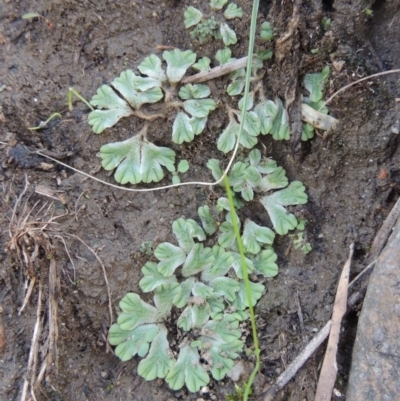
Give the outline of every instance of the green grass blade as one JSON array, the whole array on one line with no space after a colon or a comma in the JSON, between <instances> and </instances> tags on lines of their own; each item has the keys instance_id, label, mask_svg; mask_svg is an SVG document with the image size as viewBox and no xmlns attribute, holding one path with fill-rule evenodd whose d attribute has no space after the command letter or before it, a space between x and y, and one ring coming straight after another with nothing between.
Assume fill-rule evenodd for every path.
<instances>
[{"instance_id":1,"label":"green grass blade","mask_svg":"<svg viewBox=\"0 0 400 401\"><path fill-rule=\"evenodd\" d=\"M260 367L260 352L258 338L257 328L256 326L254 309L252 305L252 301L251 290L248 276L247 265L246 265L244 248L240 233L239 225L238 223L234 205L232 191L227 177L225 175L224 180L225 186L229 202L233 225L238 246L243 275L243 279L245 283L246 293L248 301L252 331L254 346L254 352L256 359L256 365L247 383L243 396L243 401L247 401L256 375Z\"/></svg>"},{"instance_id":2,"label":"green grass blade","mask_svg":"<svg viewBox=\"0 0 400 401\"><path fill-rule=\"evenodd\" d=\"M68 91L68 97L67 95L68 101L68 106L70 111L74 110L73 109L72 100L72 95L74 95L80 100L88 106L91 110L92 111L94 111L94 109L86 99L78 93L75 89L70 87Z\"/></svg>"}]
</instances>

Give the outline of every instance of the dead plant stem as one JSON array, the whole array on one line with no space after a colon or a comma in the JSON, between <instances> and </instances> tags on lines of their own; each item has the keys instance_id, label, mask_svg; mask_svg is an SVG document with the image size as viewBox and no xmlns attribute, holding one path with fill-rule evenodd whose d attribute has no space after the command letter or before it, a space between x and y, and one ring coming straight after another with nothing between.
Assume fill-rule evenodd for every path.
<instances>
[{"instance_id":1,"label":"dead plant stem","mask_svg":"<svg viewBox=\"0 0 400 401\"><path fill-rule=\"evenodd\" d=\"M36 366L37 356L39 348L39 338L41 331L41 323L42 301L42 285L39 281L39 290L37 310L36 317L36 321L31 342L31 347L28 360L27 371L25 376L24 383L21 396L21 401L25 401L26 399L30 383L32 382L32 378L35 375L34 366ZM32 394L33 389L31 389Z\"/></svg>"},{"instance_id":2,"label":"dead plant stem","mask_svg":"<svg viewBox=\"0 0 400 401\"><path fill-rule=\"evenodd\" d=\"M182 83L186 84L187 83L199 83L214 79L240 69L246 67L248 58L247 56L246 56L239 59L213 68L207 71L202 71L196 74L189 77L183 79Z\"/></svg>"},{"instance_id":3,"label":"dead plant stem","mask_svg":"<svg viewBox=\"0 0 400 401\"><path fill-rule=\"evenodd\" d=\"M330 401L332 397L332 394L338 371L337 364L337 353L342 319L346 312L348 295L348 287L351 263L354 251L354 242L350 246L350 251L349 256L343 268L340 278L334 304L333 308L331 329L330 332L326 351L319 379L315 396L315 401Z\"/></svg>"}]
</instances>

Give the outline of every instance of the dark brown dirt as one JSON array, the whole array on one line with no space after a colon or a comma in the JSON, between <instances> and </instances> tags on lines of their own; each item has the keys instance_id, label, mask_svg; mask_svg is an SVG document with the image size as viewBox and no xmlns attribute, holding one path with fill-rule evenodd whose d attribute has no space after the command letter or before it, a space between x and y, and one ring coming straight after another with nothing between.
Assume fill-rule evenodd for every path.
<instances>
[{"instance_id":1,"label":"dark brown dirt","mask_svg":"<svg viewBox=\"0 0 400 401\"><path fill-rule=\"evenodd\" d=\"M138 360L122 363L106 349L105 337L109 325L108 298L102 271L91 251L66 234L77 235L97 252L107 269L114 309L126 291L139 291L140 268L149 258L139 250L144 241L162 242L171 239L170 223L180 216L195 217L197 207L219 196L219 190L190 187L138 194L111 189L57 165L45 166L48 161L29 154L29 149L48 149L70 165L87 172L95 171L99 164L96 154L102 144L126 138L141 127L127 118L101 135L94 135L87 123L88 108L77 100L73 113L65 105L68 88L73 87L89 100L101 84L108 83L124 69L134 68L159 45L193 49L199 54L212 57L220 43L199 46L192 42L183 25L183 11L192 2L139 0L133 1L31 1L4 0L0 5L0 134L4 160L0 172L1 185L0 303L6 343L0 358L0 400L20 400L35 319L38 291L36 287L25 311L18 316L25 295L26 270L15 253L5 251L9 238L8 229L14 205L25 184L25 173L31 185L23 201L31 207L37 202L41 205L50 199L33 193L34 186L43 185L63 196L63 203L55 202L50 211L55 215L66 213L57 229L62 232L75 265L76 279L72 284L74 271L63 244L58 238L50 236L60 283L58 295L58 372L36 392L38 400L152 400L199 399L185 391L171 392L163 382L147 382L136 374ZM270 137L262 139L261 150L285 168L290 180L301 180L307 187L310 202L296 210L308 220L307 236L314 250L306 256L291 248L289 238L277 238L280 274L267 282L267 292L257 306L262 348L262 366L253 399L259 399L261 390L277 376L330 317L338 278L352 240L357 244L352 276L360 271L375 234L398 196L400 181L399 123L400 115L400 75L393 75L359 84L335 99L329 107L332 114L342 122L340 128L324 139L318 137L299 146L294 137L290 143L273 142ZM400 8L392 2L377 1L371 7L364 1L314 1L299 8L299 24L282 59L269 61L264 90L271 99L279 96L289 102L299 95L304 73L320 71L324 65L344 61L344 67L339 71L332 67L328 94L361 77L387 69L400 68ZM157 143L173 147L179 159L187 157L192 167L183 179L211 179L205 164L210 157L222 158L216 147L217 135L227 120L222 106L212 116L206 131L191 144L176 148L170 142L171 121L158 121L149 136ZM307 364L278 398L282 400L313 400L322 355L320 351ZM292 1L260 1L260 20L271 20L278 38L287 32L292 16ZM346 335L339 360L339 376L336 388L345 394L356 317L353 313L345 324ZM242 21L234 23L240 41L232 50L237 57L245 55L251 5L239 0L246 14ZM234 392L233 383L226 381L219 384L210 383L211 395L203 399L225 400L225 395ZM54 112L62 112L62 119L54 119L44 130L28 131ZM40 254L36 274L46 284L46 254ZM227 79L215 80L213 90L224 102ZM330 17L333 23L326 33L320 29L322 16ZM44 19L24 20L20 17L27 12L40 12ZM299 324L297 298L300 303L304 321L303 332ZM47 333L44 329L40 341L41 353L45 352ZM248 212L263 220L260 210L250 205ZM95 176L112 182L112 177L102 170ZM366 7L372 8L374 15L368 18L365 12ZM297 120L293 101L292 122ZM196 3L206 7L208 2L201 0Z\"/></svg>"}]
</instances>

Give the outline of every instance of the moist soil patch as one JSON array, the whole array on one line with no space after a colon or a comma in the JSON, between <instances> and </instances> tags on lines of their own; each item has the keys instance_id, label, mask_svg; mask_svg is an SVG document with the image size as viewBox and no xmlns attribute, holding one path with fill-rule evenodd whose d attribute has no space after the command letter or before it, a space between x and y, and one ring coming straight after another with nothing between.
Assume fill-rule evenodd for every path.
<instances>
[{"instance_id":1,"label":"moist soil patch","mask_svg":"<svg viewBox=\"0 0 400 401\"><path fill-rule=\"evenodd\" d=\"M10 250L10 224L27 214L41 222L50 216L61 216L47 240L56 263L58 316L57 354L51 371L35 393L38 400L197 400L200 396L183 390L173 393L163 381L147 382L137 374L138 359L123 363L110 351L106 339L110 324L109 301L102 268L94 254L78 237L98 255L106 268L114 317L120 300L126 292L139 292L140 269L150 258L143 246L149 240L154 245L172 240L171 223L179 217L196 218L198 206L213 202L224 192L216 187L181 187L157 192L131 193L108 187L36 155L32 151L40 149L74 167L111 182L113 178L99 167L98 149L105 143L124 139L140 129L132 119L123 119L117 126L99 135L94 135L87 121L88 108L77 100L71 113L66 104L68 87L73 87L89 100L102 83L109 83L126 68L135 69L144 57L167 46L194 50L198 55L212 57L222 44L215 41L201 45L192 40L183 23L183 12L193 2L176 0L156 1L29 1L5 0L0 3L0 132L2 155L0 198L1 205L0 288L1 323L5 333L5 343L0 345L0 399L20 400L36 316L39 286L35 286L28 305L20 315L30 275L43 283L43 308L47 308L48 296L49 256L42 245L29 269L16 252ZM374 237L398 196L400 179L399 123L400 119L400 75L392 75L362 83L341 94L329 105L330 113L341 121L338 130L302 143L295 133L300 119L296 106L303 91L301 83L305 73L318 72L328 63L331 67L328 95L356 79L400 66L400 12L398 4L381 0L368 7L364 1L315 1L300 3L274 0L260 2L259 21L269 20L274 27L276 38L289 37L280 47L272 45L275 55L267 64L263 84L268 98L280 97L288 103L293 131L290 142L275 142L270 136L260 139L259 149L285 169L290 180L301 180L307 188L309 202L295 211L307 219L307 238L313 249L307 256L296 250L287 236L276 239L279 275L266 281L266 291L256 308L262 351L262 364L253 395L257 400L265 386L272 382L330 317L338 279L351 242L357 244L351 276L361 271ZM210 116L206 130L191 143L177 147L169 139L173 120L158 121L149 135L154 144L169 146L176 151L178 160L188 158L191 167L182 180L212 180L205 164L210 157L227 161L216 148L217 137L227 122L224 104L228 79L224 77L211 82L214 99L219 99L219 107ZM323 351L319 350L276 399L313 400ZM338 363L339 372L336 389L345 395L357 318L355 311L347 317ZM232 22L238 37L238 44L232 47L234 56L246 56L251 8L249 2L237 0L244 12L244 19ZM210 381L209 391L201 395L204 399L223 400L236 391L230 379L217 383ZM260 224L270 225L265 211L254 202L247 204L242 214ZM48 349L47 314L43 313L39 356L45 356ZM62 113L41 130L29 131L55 112ZM14 207L28 180L30 184L13 217ZM37 238L31 235L24 247L32 253ZM41 18L25 20L20 17L29 12L40 12ZM51 197L38 194L38 186L51 189ZM323 16L333 21L325 32L321 27ZM196 6L207 10L209 2L200 0ZM242 356L245 365L253 362ZM300 324L299 307L304 320Z\"/></svg>"}]
</instances>

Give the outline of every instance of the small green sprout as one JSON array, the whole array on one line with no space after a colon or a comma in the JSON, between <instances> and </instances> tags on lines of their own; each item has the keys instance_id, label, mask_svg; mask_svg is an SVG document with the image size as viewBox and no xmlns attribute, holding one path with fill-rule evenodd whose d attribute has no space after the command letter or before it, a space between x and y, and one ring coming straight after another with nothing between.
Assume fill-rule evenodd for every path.
<instances>
[{"instance_id":1,"label":"small green sprout","mask_svg":"<svg viewBox=\"0 0 400 401\"><path fill-rule=\"evenodd\" d=\"M374 16L373 11L373 10L369 8L365 8L363 11L365 15L368 19L370 19Z\"/></svg>"},{"instance_id":2,"label":"small green sprout","mask_svg":"<svg viewBox=\"0 0 400 401\"><path fill-rule=\"evenodd\" d=\"M45 121L44 122L40 122L39 126L33 127L28 127L28 129L32 131L37 130L39 130L45 128L48 123L53 119L57 117L61 119L62 117L62 115L60 113L56 112L52 114L51 114L49 118Z\"/></svg>"},{"instance_id":3,"label":"small green sprout","mask_svg":"<svg viewBox=\"0 0 400 401\"><path fill-rule=\"evenodd\" d=\"M201 44L207 43L209 41L213 38L217 40L221 39L222 37L219 31L219 22L212 16L200 22L199 22L191 32L190 35L192 39L197 40Z\"/></svg>"},{"instance_id":4,"label":"small green sprout","mask_svg":"<svg viewBox=\"0 0 400 401\"><path fill-rule=\"evenodd\" d=\"M73 95L83 102L87 106L92 110L90 111L94 111L94 109L90 103L81 95L75 89L70 87L68 91L67 98L68 105L69 111L73 111L72 98Z\"/></svg>"},{"instance_id":5,"label":"small green sprout","mask_svg":"<svg viewBox=\"0 0 400 401\"><path fill-rule=\"evenodd\" d=\"M296 228L297 232L297 233L289 235L293 242L295 249L300 249L304 254L305 255L309 253L312 249L310 242L306 242L306 236L307 234L303 231L305 230L306 220L304 219L298 219L298 223Z\"/></svg>"},{"instance_id":6,"label":"small green sprout","mask_svg":"<svg viewBox=\"0 0 400 401\"><path fill-rule=\"evenodd\" d=\"M243 399L246 387L246 384L240 385L235 384L235 391L237 391L233 394L228 394L227 396L227 400L230 401L242 401ZM250 389L249 395L253 394L252 393L252 391Z\"/></svg>"},{"instance_id":7,"label":"small green sprout","mask_svg":"<svg viewBox=\"0 0 400 401\"><path fill-rule=\"evenodd\" d=\"M305 236L303 232L296 234L293 238L293 242L295 249L300 249L304 254L305 255L309 253L312 249L311 244L305 241L307 240L303 237Z\"/></svg>"},{"instance_id":8,"label":"small green sprout","mask_svg":"<svg viewBox=\"0 0 400 401\"><path fill-rule=\"evenodd\" d=\"M143 241L140 247L140 252L148 256L150 256L153 252L153 241Z\"/></svg>"},{"instance_id":9,"label":"small green sprout","mask_svg":"<svg viewBox=\"0 0 400 401\"><path fill-rule=\"evenodd\" d=\"M175 184L179 184L181 181L179 175L179 173L185 173L187 172L189 168L189 164L187 160L181 160L178 165L177 168L177 170L172 173L172 183Z\"/></svg>"},{"instance_id":10,"label":"small green sprout","mask_svg":"<svg viewBox=\"0 0 400 401\"><path fill-rule=\"evenodd\" d=\"M308 140L314 137L314 126L323 129L330 129L329 127L334 126L337 122L337 120L330 116L328 116L328 110L324 103L323 99L325 86L329 76L330 70L328 66L327 66L319 73L306 74L303 81L305 89L310 93L309 97L304 98L302 107L303 111L303 122L301 139L304 141Z\"/></svg>"},{"instance_id":11,"label":"small green sprout","mask_svg":"<svg viewBox=\"0 0 400 401\"><path fill-rule=\"evenodd\" d=\"M39 18L43 18L43 16L42 15L38 13L33 12L31 13L27 13L22 16L22 19L30 19Z\"/></svg>"},{"instance_id":12,"label":"small green sprout","mask_svg":"<svg viewBox=\"0 0 400 401\"><path fill-rule=\"evenodd\" d=\"M262 23L260 33L261 38L265 41L269 41L273 39L274 37L274 35L272 27L270 23L266 21Z\"/></svg>"},{"instance_id":13,"label":"small green sprout","mask_svg":"<svg viewBox=\"0 0 400 401\"><path fill-rule=\"evenodd\" d=\"M49 20L42 15L42 14L35 12L30 12L32 13L27 13L22 16L22 19L28 20L32 19L37 18L45 22L49 29L51 30L54 28L54 24Z\"/></svg>"},{"instance_id":14,"label":"small green sprout","mask_svg":"<svg viewBox=\"0 0 400 401\"><path fill-rule=\"evenodd\" d=\"M323 17L321 23L321 27L323 31L327 31L331 24L331 19L326 17Z\"/></svg>"}]
</instances>

